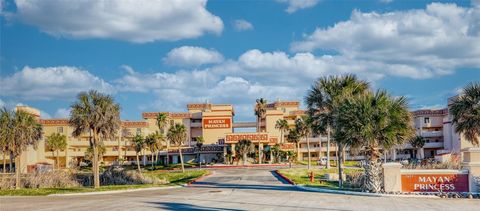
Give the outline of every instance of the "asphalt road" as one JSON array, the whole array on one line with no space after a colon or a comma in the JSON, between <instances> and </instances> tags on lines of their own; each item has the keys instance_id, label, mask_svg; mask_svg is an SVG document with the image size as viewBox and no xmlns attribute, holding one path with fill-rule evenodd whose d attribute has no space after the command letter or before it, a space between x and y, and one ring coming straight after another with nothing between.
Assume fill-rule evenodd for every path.
<instances>
[{"instance_id":1,"label":"asphalt road","mask_svg":"<svg viewBox=\"0 0 480 211\"><path fill-rule=\"evenodd\" d=\"M215 170L214 174L191 186L172 189L96 195L31 197L0 197L0 210L86 210L90 211L97 210L234 210L386 210L390 211L399 210L414 210L418 211L429 210L480 210L480 200L452 199L402 198L369 197L363 196L353 196L307 192L299 190L288 184L283 183L273 175L270 169L226 169L224 170Z\"/></svg>"}]
</instances>

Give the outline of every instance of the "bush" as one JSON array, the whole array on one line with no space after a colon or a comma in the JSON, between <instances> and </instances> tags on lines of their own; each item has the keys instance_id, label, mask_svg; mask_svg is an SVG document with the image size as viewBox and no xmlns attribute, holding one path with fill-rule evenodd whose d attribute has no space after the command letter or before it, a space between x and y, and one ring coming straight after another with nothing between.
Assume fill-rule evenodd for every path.
<instances>
[{"instance_id":1,"label":"bush","mask_svg":"<svg viewBox=\"0 0 480 211\"><path fill-rule=\"evenodd\" d=\"M101 175L100 180L101 185L122 185L145 184L165 184L169 182L164 179L149 177L145 176L137 171L133 170L125 170L120 167L110 167Z\"/></svg>"},{"instance_id":2,"label":"bush","mask_svg":"<svg viewBox=\"0 0 480 211\"><path fill-rule=\"evenodd\" d=\"M351 172L346 175L346 179L345 180L346 186L353 188L362 188L365 181L365 176L364 172Z\"/></svg>"},{"instance_id":3,"label":"bush","mask_svg":"<svg viewBox=\"0 0 480 211\"><path fill-rule=\"evenodd\" d=\"M63 188L76 187L80 186L80 185L75 178L74 174L70 172L60 171L52 171L48 172L40 172L31 174L27 174L27 175L21 178L21 186L24 188ZM11 189L15 189L15 175L4 175L0 181L0 190Z\"/></svg>"}]
</instances>

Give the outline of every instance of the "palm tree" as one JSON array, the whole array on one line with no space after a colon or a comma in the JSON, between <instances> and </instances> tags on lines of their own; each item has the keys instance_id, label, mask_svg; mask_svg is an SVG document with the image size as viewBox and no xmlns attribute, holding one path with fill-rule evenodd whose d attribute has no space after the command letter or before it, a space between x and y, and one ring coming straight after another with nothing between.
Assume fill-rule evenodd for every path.
<instances>
[{"instance_id":1,"label":"palm tree","mask_svg":"<svg viewBox=\"0 0 480 211\"><path fill-rule=\"evenodd\" d=\"M480 144L480 83L472 83L465 87L462 91L461 95L456 99L454 101L450 108L450 111L453 117L453 121L452 121L455 126L455 131L458 133L463 133L466 139L471 142L474 146L478 147Z\"/></svg>"},{"instance_id":2,"label":"palm tree","mask_svg":"<svg viewBox=\"0 0 480 211\"><path fill-rule=\"evenodd\" d=\"M11 152L8 149L8 145L11 141L12 135L11 136L12 130L12 114L5 107L0 110L0 149L2 153L3 159L3 173L6 173L6 154Z\"/></svg>"},{"instance_id":3,"label":"palm tree","mask_svg":"<svg viewBox=\"0 0 480 211\"><path fill-rule=\"evenodd\" d=\"M204 140L203 136L198 136L200 137L196 137L196 146L198 150L196 151L198 151L197 155L197 159L198 163L201 163L200 153L201 151L202 145L203 147Z\"/></svg>"},{"instance_id":4,"label":"palm tree","mask_svg":"<svg viewBox=\"0 0 480 211\"><path fill-rule=\"evenodd\" d=\"M120 117L120 107L114 100L112 96L103 94L93 90L87 92L81 92L77 97L77 101L72 104L71 109L69 123L74 129L72 133L73 137L78 137L86 133L91 133L91 145L93 149L93 164L94 188L100 188L98 153L98 147L104 139L114 139L117 132L120 128L121 124Z\"/></svg>"},{"instance_id":5,"label":"palm tree","mask_svg":"<svg viewBox=\"0 0 480 211\"><path fill-rule=\"evenodd\" d=\"M20 158L22 154L27 148L28 146L32 146L36 148L38 142L42 137L42 126L37 121L35 117L30 114L20 110L16 110L11 119L12 123L11 139L7 146L12 154L15 161L16 189L20 189L20 173L21 167Z\"/></svg>"},{"instance_id":6,"label":"palm tree","mask_svg":"<svg viewBox=\"0 0 480 211\"><path fill-rule=\"evenodd\" d=\"M319 134L327 134L327 164L326 168L330 168L330 136L334 123L334 116L337 108L339 107L339 103L343 101L343 99L363 93L367 90L369 86L368 82L360 80L354 75L346 75L342 76L338 76L322 77L318 79L310 89L306 97L307 111L308 115L312 117L314 133ZM341 163L338 164L339 168L341 168ZM321 146L321 140L320 142L320 148Z\"/></svg>"},{"instance_id":7,"label":"palm tree","mask_svg":"<svg viewBox=\"0 0 480 211\"><path fill-rule=\"evenodd\" d=\"M426 140L421 136L418 135L413 138L409 140L410 145L416 150L418 151L420 149L424 147Z\"/></svg>"},{"instance_id":8,"label":"palm tree","mask_svg":"<svg viewBox=\"0 0 480 211\"><path fill-rule=\"evenodd\" d=\"M371 192L379 192L381 188L381 182L380 175L381 175L379 159L381 155L380 150L382 148L386 150L403 143L411 138L414 134L414 130L411 123L411 116L408 110L406 98L402 97L392 97L385 91L378 91L374 93L369 92L364 94L344 101L340 106L335 116L335 128L334 138L339 145L348 146L353 149L361 149L366 156L368 164L364 165L366 178L364 185L364 190Z\"/></svg>"},{"instance_id":9,"label":"palm tree","mask_svg":"<svg viewBox=\"0 0 480 211\"><path fill-rule=\"evenodd\" d=\"M136 159L137 169L140 174L141 174L140 162L139 155L143 150L145 148L146 142L145 138L142 135L138 134L132 138L132 146L134 147L136 154Z\"/></svg>"},{"instance_id":10,"label":"palm tree","mask_svg":"<svg viewBox=\"0 0 480 211\"><path fill-rule=\"evenodd\" d=\"M235 148L236 148L237 153L242 155L242 161L243 165L246 165L247 157L248 154L251 153L255 152L255 145L249 140L247 140L243 139L245 140L240 140L237 144Z\"/></svg>"},{"instance_id":11,"label":"palm tree","mask_svg":"<svg viewBox=\"0 0 480 211\"><path fill-rule=\"evenodd\" d=\"M287 132L289 128L289 126L287 120L283 119L278 119L276 122L275 128L280 130L281 134L281 143L284 143L284 132Z\"/></svg>"},{"instance_id":12,"label":"palm tree","mask_svg":"<svg viewBox=\"0 0 480 211\"><path fill-rule=\"evenodd\" d=\"M292 161L296 159L294 158L298 155L292 151L287 151L286 153L289 164L289 168L292 168Z\"/></svg>"},{"instance_id":13,"label":"palm tree","mask_svg":"<svg viewBox=\"0 0 480 211\"><path fill-rule=\"evenodd\" d=\"M271 157L272 155L271 160L275 163L281 162L279 161L280 155L280 146L281 145L277 144L273 146L270 146Z\"/></svg>"},{"instance_id":14,"label":"palm tree","mask_svg":"<svg viewBox=\"0 0 480 211\"><path fill-rule=\"evenodd\" d=\"M184 165L183 157L182 152L182 146L187 137L186 129L184 125L179 123L175 123L177 124L172 125L169 130L167 136L171 143L178 147L179 154L181 163L182 171L183 172L185 172Z\"/></svg>"},{"instance_id":15,"label":"palm tree","mask_svg":"<svg viewBox=\"0 0 480 211\"><path fill-rule=\"evenodd\" d=\"M256 100L255 110L254 108L255 115L257 118L257 132L261 132L260 130L261 126L261 122L264 117L265 117L266 113L266 108L267 102L264 98L260 98Z\"/></svg>"},{"instance_id":16,"label":"palm tree","mask_svg":"<svg viewBox=\"0 0 480 211\"><path fill-rule=\"evenodd\" d=\"M311 167L311 160L310 143L308 138L311 133L311 119L307 116L303 116L295 120L295 128L298 133L300 138L304 137L307 143L308 162L307 169L310 169Z\"/></svg>"},{"instance_id":17,"label":"palm tree","mask_svg":"<svg viewBox=\"0 0 480 211\"><path fill-rule=\"evenodd\" d=\"M145 143L146 145L149 149L151 153L151 163L152 171L154 168L154 160L156 152L162 147L161 142L158 140L162 138L160 133L157 132L157 131L154 133L152 133L148 135L147 136L145 139Z\"/></svg>"},{"instance_id":18,"label":"palm tree","mask_svg":"<svg viewBox=\"0 0 480 211\"><path fill-rule=\"evenodd\" d=\"M46 148L51 151L52 151L52 155L55 150L56 154L57 169L60 169L59 153L60 149L62 151L66 150L67 146L67 139L65 135L57 133L54 133L47 137L46 144Z\"/></svg>"},{"instance_id":19,"label":"palm tree","mask_svg":"<svg viewBox=\"0 0 480 211\"><path fill-rule=\"evenodd\" d=\"M295 144L296 152L296 154L297 162L300 156L299 146L300 138L299 134L296 129L290 129L288 134L287 135L287 141Z\"/></svg>"},{"instance_id":20,"label":"palm tree","mask_svg":"<svg viewBox=\"0 0 480 211\"><path fill-rule=\"evenodd\" d=\"M165 133L165 129L167 125L168 121L168 113L158 113L156 118L156 122L158 129L159 127L159 131L163 136ZM168 152L169 150L170 144L168 139L166 139L166 164L164 165L168 165L169 163L169 156Z\"/></svg>"}]
</instances>

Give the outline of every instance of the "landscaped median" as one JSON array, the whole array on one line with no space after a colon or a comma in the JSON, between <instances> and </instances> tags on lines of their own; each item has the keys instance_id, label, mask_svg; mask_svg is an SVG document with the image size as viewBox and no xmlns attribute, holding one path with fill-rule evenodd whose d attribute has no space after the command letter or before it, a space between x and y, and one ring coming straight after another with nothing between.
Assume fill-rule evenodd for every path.
<instances>
[{"instance_id":1,"label":"landscaped median","mask_svg":"<svg viewBox=\"0 0 480 211\"><path fill-rule=\"evenodd\" d=\"M165 187L165 188L178 186L188 184L192 181L211 173L207 170L201 170L191 169L193 170L188 170L183 173L180 171L170 171L160 170L145 172L143 173L145 177L159 180L164 181L163 184L142 184L120 185L104 185L97 189L91 187L79 186L75 187L57 188L23 188L18 190L12 189L6 189L0 190L0 196L44 196L54 194L63 194L84 193L91 192L114 191L118 191L140 189L148 188L149 189L160 188Z\"/></svg>"},{"instance_id":2,"label":"landscaped median","mask_svg":"<svg viewBox=\"0 0 480 211\"><path fill-rule=\"evenodd\" d=\"M327 169L314 169L308 170L304 168L292 168L290 169L281 169L276 171L279 175L291 183L298 185L307 187L320 188L332 190L339 190L360 191L357 185L355 179L360 176L363 171L362 169L344 169L344 173L348 178L344 185L342 189L338 188L338 181L331 181L327 180L327 174L338 174L338 169L333 168ZM309 175L310 171L314 173L314 181L311 183Z\"/></svg>"}]
</instances>

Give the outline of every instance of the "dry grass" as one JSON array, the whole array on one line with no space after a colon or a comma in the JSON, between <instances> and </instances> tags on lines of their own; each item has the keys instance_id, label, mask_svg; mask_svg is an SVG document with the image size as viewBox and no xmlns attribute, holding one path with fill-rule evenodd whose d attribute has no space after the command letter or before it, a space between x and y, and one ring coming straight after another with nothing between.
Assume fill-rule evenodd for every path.
<instances>
[{"instance_id":1,"label":"dry grass","mask_svg":"<svg viewBox=\"0 0 480 211\"><path fill-rule=\"evenodd\" d=\"M47 172L28 174L21 178L21 188L62 188L79 187L80 185L75 178L74 174L70 172L62 171L50 171L52 172ZM3 175L0 181L0 190L6 190L15 188L15 175Z\"/></svg>"}]
</instances>

